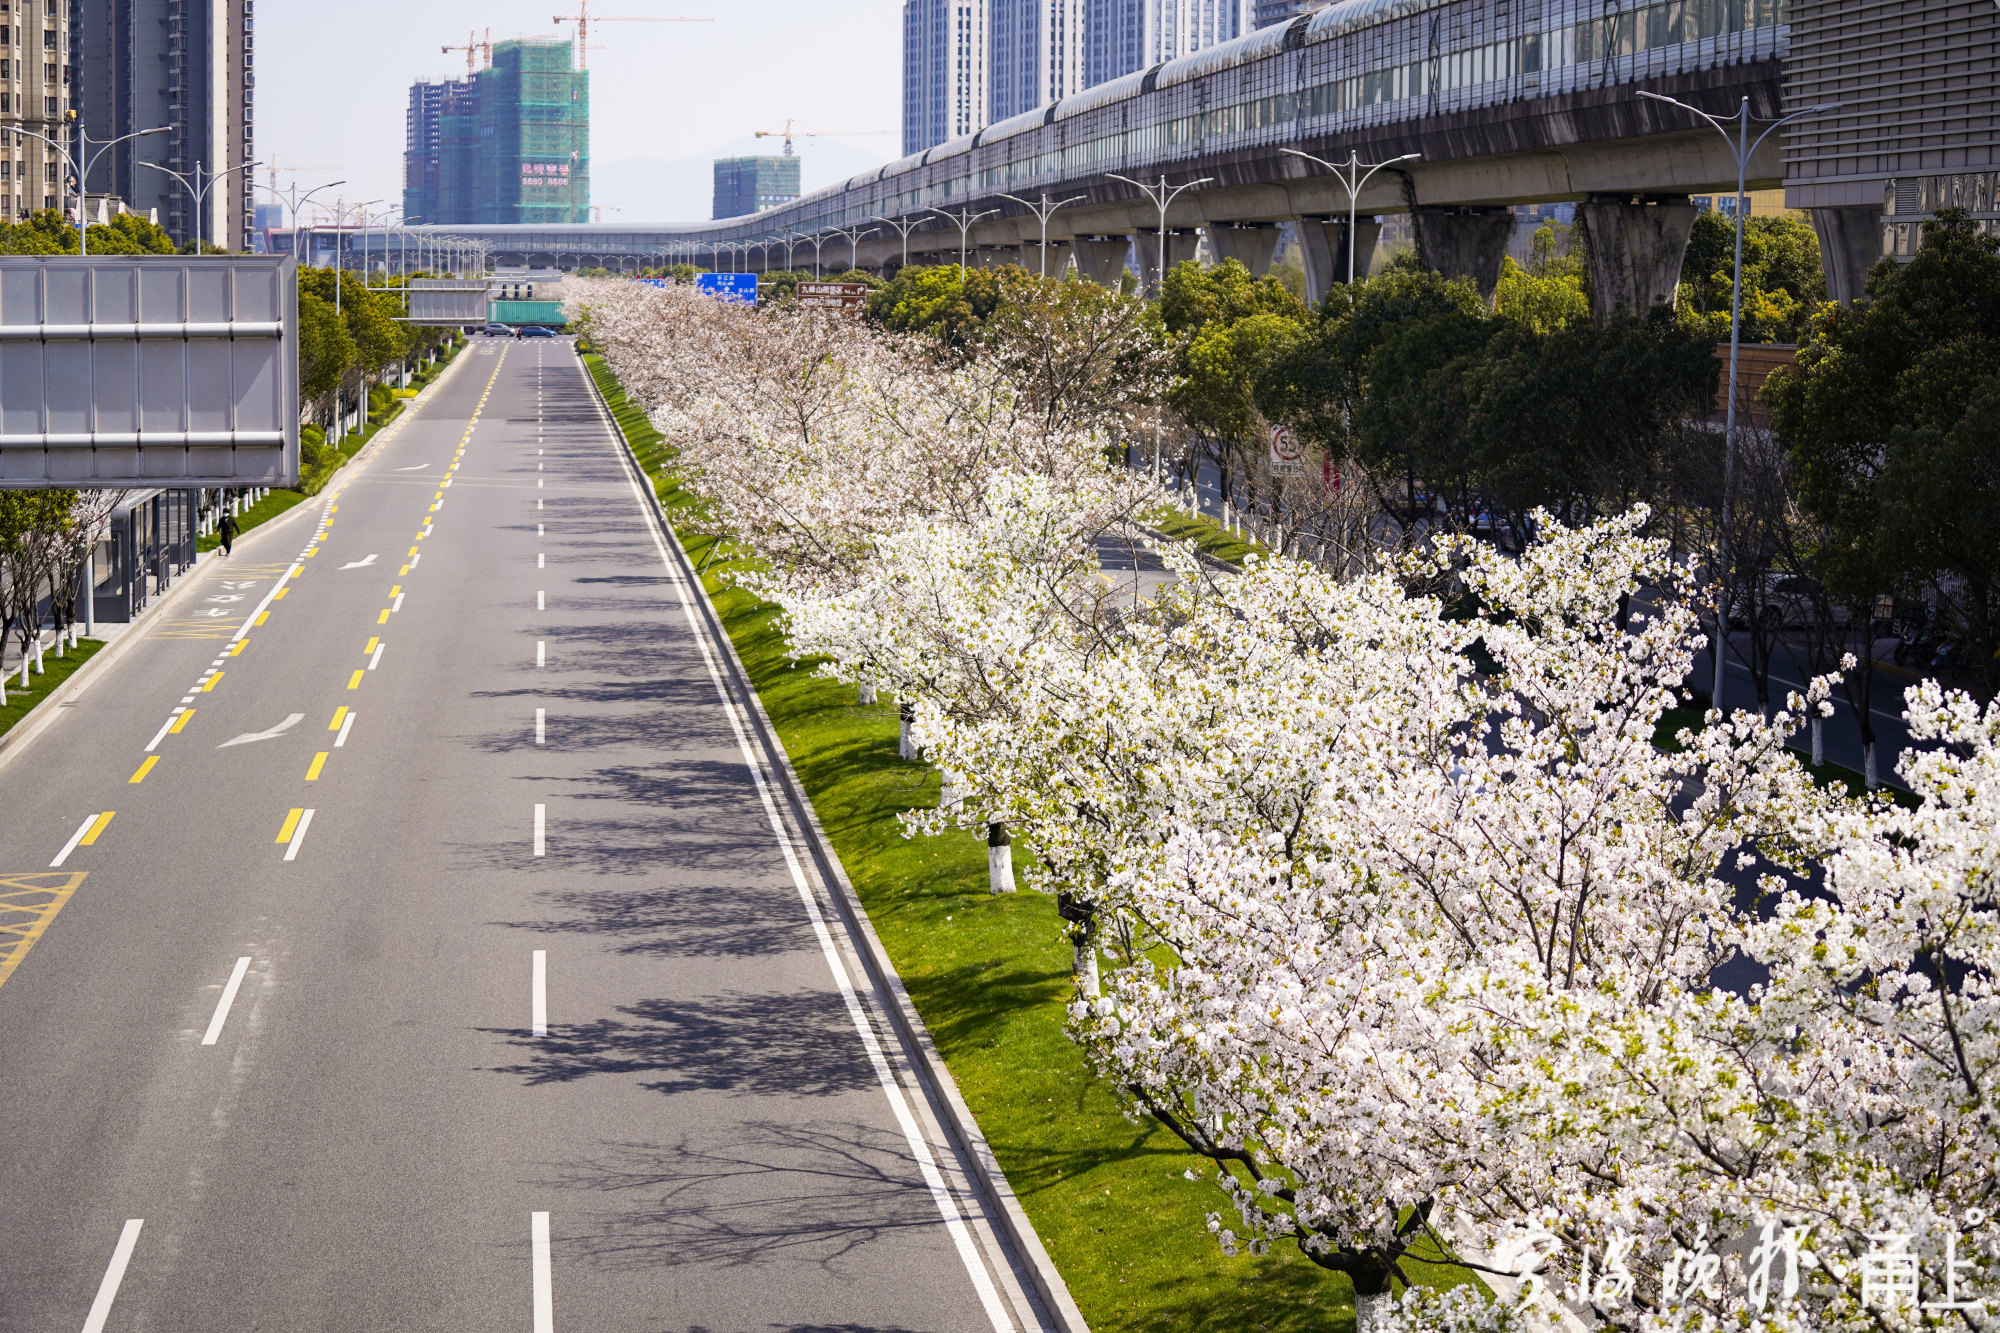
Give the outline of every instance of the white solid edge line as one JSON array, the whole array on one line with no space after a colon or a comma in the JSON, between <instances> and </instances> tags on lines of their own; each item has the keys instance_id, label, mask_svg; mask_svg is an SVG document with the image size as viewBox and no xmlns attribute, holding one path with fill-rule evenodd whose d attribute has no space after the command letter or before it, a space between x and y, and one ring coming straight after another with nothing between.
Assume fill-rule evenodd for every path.
<instances>
[{"instance_id":1,"label":"white solid edge line","mask_svg":"<svg viewBox=\"0 0 2000 1333\"><path fill-rule=\"evenodd\" d=\"M212 1017L201 1041L201 1045L208 1046L216 1044L226 1021L230 1009L251 961L251 957L246 956L237 958L230 976L224 987Z\"/></svg>"},{"instance_id":2,"label":"white solid edge line","mask_svg":"<svg viewBox=\"0 0 2000 1333\"><path fill-rule=\"evenodd\" d=\"M138 1240L145 1219L135 1218L125 1221L110 1261L82 1327L82 1333L102 1333Z\"/></svg>"},{"instance_id":3,"label":"white solid edge line","mask_svg":"<svg viewBox=\"0 0 2000 1333\"><path fill-rule=\"evenodd\" d=\"M547 1036L547 996L546 951L535 949L532 953L531 968L531 1026L532 1036Z\"/></svg>"},{"instance_id":4,"label":"white solid edge line","mask_svg":"<svg viewBox=\"0 0 2000 1333\"><path fill-rule=\"evenodd\" d=\"M535 744L540 745L545 744L545 710L538 707L535 712L535 725L534 730Z\"/></svg>"},{"instance_id":5,"label":"white solid edge line","mask_svg":"<svg viewBox=\"0 0 2000 1333\"><path fill-rule=\"evenodd\" d=\"M545 856L545 837L546 807L542 804L535 804L533 810L532 855L538 857Z\"/></svg>"},{"instance_id":6,"label":"white solid edge line","mask_svg":"<svg viewBox=\"0 0 2000 1333\"><path fill-rule=\"evenodd\" d=\"M680 598L683 612L744 757L774 835L835 982L881 1086L991 1324L998 1333L1011 1333L1016 1326L1000 1297L888 1061L854 990L773 798L762 764L725 683L680 571L668 552L630 458L622 447L616 450L652 538ZM590 398L603 426L616 445L617 437L595 392Z\"/></svg>"},{"instance_id":7,"label":"white solid edge line","mask_svg":"<svg viewBox=\"0 0 2000 1333\"><path fill-rule=\"evenodd\" d=\"M50 868L60 868L102 812L95 812L86 817L50 864Z\"/></svg>"},{"instance_id":8,"label":"white solid edge line","mask_svg":"<svg viewBox=\"0 0 2000 1333\"><path fill-rule=\"evenodd\" d=\"M303 811L301 819L288 843L283 860L287 862L294 861L315 813L314 809L308 808Z\"/></svg>"},{"instance_id":9,"label":"white solid edge line","mask_svg":"<svg viewBox=\"0 0 2000 1333\"><path fill-rule=\"evenodd\" d=\"M550 1215L547 1211L531 1212L532 1333L554 1333L551 1260L550 1255Z\"/></svg>"},{"instance_id":10,"label":"white solid edge line","mask_svg":"<svg viewBox=\"0 0 2000 1333\"><path fill-rule=\"evenodd\" d=\"M231 643L242 640L253 626L257 616L263 612L276 597L287 581L296 575L301 569L301 564L295 560L285 573L246 618L244 622L231 637Z\"/></svg>"}]
</instances>

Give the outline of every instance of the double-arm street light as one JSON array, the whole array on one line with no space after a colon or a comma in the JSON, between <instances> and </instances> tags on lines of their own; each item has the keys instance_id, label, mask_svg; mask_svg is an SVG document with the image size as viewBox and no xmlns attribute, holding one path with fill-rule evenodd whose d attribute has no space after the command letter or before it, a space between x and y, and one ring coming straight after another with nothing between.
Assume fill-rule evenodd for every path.
<instances>
[{"instance_id":1,"label":"double-arm street light","mask_svg":"<svg viewBox=\"0 0 2000 1333\"><path fill-rule=\"evenodd\" d=\"M1193 187L1211 182L1214 178L1200 178L1169 189L1164 173L1156 186L1149 186L1131 178L1107 172L1108 178L1134 185L1151 201L1157 205L1159 213L1158 246L1159 261L1155 286L1156 293L1166 277L1166 216L1171 202L1180 193Z\"/></svg>"},{"instance_id":2,"label":"double-arm street light","mask_svg":"<svg viewBox=\"0 0 2000 1333\"><path fill-rule=\"evenodd\" d=\"M857 226L849 228L828 228L833 234L842 236L850 241L850 270L858 268L858 240L875 233L879 228L869 228L864 231Z\"/></svg>"},{"instance_id":3,"label":"double-arm street light","mask_svg":"<svg viewBox=\"0 0 2000 1333\"><path fill-rule=\"evenodd\" d=\"M1754 124L1766 123L1750 114L1749 97L1742 98L1737 113L1726 120L1671 97L1642 90L1637 96L1671 105L1704 119L1722 135L1738 165L1735 213L1728 396L1725 409L1725 471L1722 498L1720 542L1721 579L1716 638L1713 648L1714 669L1710 706L1723 710L1730 609L1731 553L1730 535L1733 518L1733 476L1736 440L1736 420L1744 218L1747 211L1747 172L1749 160L1767 137L1789 122L1840 110L1841 102L1816 104L1769 122L1753 141L1749 136Z\"/></svg>"},{"instance_id":4,"label":"double-arm street light","mask_svg":"<svg viewBox=\"0 0 2000 1333\"><path fill-rule=\"evenodd\" d=\"M99 143L97 152L88 157L80 170L75 158L65 146L55 140L34 132L16 129L14 133L19 137L34 138L56 149L78 183L79 255L87 254L87 228L89 224L86 209L88 173L103 154L116 144L148 135L167 132L170 127L162 126L135 132ZM88 152L90 140L79 131L79 138Z\"/></svg>"},{"instance_id":5,"label":"double-arm street light","mask_svg":"<svg viewBox=\"0 0 2000 1333\"><path fill-rule=\"evenodd\" d=\"M214 185L232 173L251 169L261 164L254 161L246 162L214 172L205 173L201 162L197 160L191 173L184 173L149 162L139 161L136 165L163 172L173 177L188 190L193 201L193 237L199 254L205 224L204 201Z\"/></svg>"},{"instance_id":6,"label":"double-arm street light","mask_svg":"<svg viewBox=\"0 0 2000 1333\"><path fill-rule=\"evenodd\" d=\"M1046 267L1047 225L1049 216L1059 208L1086 199L1088 195L1081 195L1052 203L1044 192L1040 197L1039 204L1031 203L1026 199L1003 193L1002 197L1022 204L1037 216L1040 226L1040 250L1041 258L1040 273L1043 278L1047 278Z\"/></svg>"},{"instance_id":7,"label":"double-arm street light","mask_svg":"<svg viewBox=\"0 0 2000 1333\"><path fill-rule=\"evenodd\" d=\"M908 237L910 232L927 220L921 216L911 221L906 222L880 215L876 215L872 220L882 222L897 229L902 239L902 267L909 267L908 248Z\"/></svg>"},{"instance_id":8,"label":"double-arm street light","mask_svg":"<svg viewBox=\"0 0 2000 1333\"><path fill-rule=\"evenodd\" d=\"M1422 154L1411 153L1373 164L1360 163L1356 152L1351 150L1347 163L1331 162L1299 150L1287 148L1279 151L1320 165L1330 171L1346 190L1350 201L1350 224L1347 234L1348 268L1347 285L1352 287L1356 279L1356 233L1358 222L1358 194L1375 172L1384 168L1418 160Z\"/></svg>"},{"instance_id":9,"label":"double-arm street light","mask_svg":"<svg viewBox=\"0 0 2000 1333\"><path fill-rule=\"evenodd\" d=\"M958 226L961 232L961 245L960 276L962 285L965 276L969 229L972 224L985 217L1000 212L998 208L985 210L978 213L972 213L963 206L957 215L934 207L927 210L948 219Z\"/></svg>"}]
</instances>

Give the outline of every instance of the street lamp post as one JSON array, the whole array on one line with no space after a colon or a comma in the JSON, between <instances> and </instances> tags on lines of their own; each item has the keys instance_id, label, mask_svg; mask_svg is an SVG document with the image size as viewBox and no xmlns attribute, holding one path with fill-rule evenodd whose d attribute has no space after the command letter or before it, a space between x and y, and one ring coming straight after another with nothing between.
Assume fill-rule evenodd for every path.
<instances>
[{"instance_id":1,"label":"street lamp post","mask_svg":"<svg viewBox=\"0 0 2000 1333\"><path fill-rule=\"evenodd\" d=\"M904 222L878 215L873 220L885 223L897 229L902 239L902 267L909 267L908 248L908 237L911 231L921 225L926 219L919 217L912 221Z\"/></svg>"},{"instance_id":2,"label":"street lamp post","mask_svg":"<svg viewBox=\"0 0 2000 1333\"><path fill-rule=\"evenodd\" d=\"M1161 176L1157 186L1149 186L1131 178L1107 172L1108 177L1136 186L1157 206L1159 211L1158 250L1159 257L1156 290L1164 281L1166 270L1166 215L1171 202L1180 193L1195 186L1211 182L1214 178L1200 178L1169 189L1165 174Z\"/></svg>"},{"instance_id":3,"label":"street lamp post","mask_svg":"<svg viewBox=\"0 0 2000 1333\"><path fill-rule=\"evenodd\" d=\"M1041 195L1039 204L1035 204L1019 197L1003 193L1002 197L1022 204L1037 216L1040 226L1040 253L1041 257L1040 276L1047 278L1046 268L1047 224L1049 216L1060 207L1086 199L1088 196L1082 195L1051 203L1046 193Z\"/></svg>"},{"instance_id":4,"label":"street lamp post","mask_svg":"<svg viewBox=\"0 0 2000 1333\"><path fill-rule=\"evenodd\" d=\"M1728 396L1725 409L1725 468L1721 510L1720 557L1722 572L1718 610L1710 706L1723 710L1730 609L1730 586L1732 559L1730 534L1733 520L1733 475L1736 446L1736 408L1740 335L1741 277L1748 162L1762 142L1783 125L1802 118L1830 113L1841 108L1841 102L1818 104L1771 121L1753 142L1748 135L1753 123L1748 96L1742 98L1737 111L1725 124L1724 120L1674 98L1648 91L1640 91L1637 96L1673 105L1704 119L1723 136L1738 165L1738 182L1735 200L1734 249Z\"/></svg>"},{"instance_id":5,"label":"street lamp post","mask_svg":"<svg viewBox=\"0 0 2000 1333\"><path fill-rule=\"evenodd\" d=\"M343 184L343 180L320 185L308 191L303 197L299 196L296 184L292 185L290 202L293 224L293 253L296 261L299 256L299 238L301 230L301 221L300 210L317 192ZM271 187L265 187L266 191L282 202L286 197Z\"/></svg>"},{"instance_id":6,"label":"street lamp post","mask_svg":"<svg viewBox=\"0 0 2000 1333\"><path fill-rule=\"evenodd\" d=\"M16 129L14 133L18 136L34 138L54 148L61 156L78 182L79 196L79 255L87 255L87 225L86 208L88 173L103 154L116 144L147 135L168 132L168 126L150 128L101 142L96 153L91 155L79 170L76 160L65 146L55 140L34 132ZM78 132L86 151L89 145L88 137Z\"/></svg>"},{"instance_id":7,"label":"street lamp post","mask_svg":"<svg viewBox=\"0 0 2000 1333\"><path fill-rule=\"evenodd\" d=\"M1350 201L1350 226L1347 234L1348 266L1347 284L1351 289L1356 279L1356 233L1358 222L1358 193L1374 173L1382 168L1419 160L1422 154L1410 153L1375 164L1361 164L1354 149L1347 163L1334 163L1299 150L1286 148L1282 153L1299 157L1328 169L1347 191Z\"/></svg>"},{"instance_id":8,"label":"street lamp post","mask_svg":"<svg viewBox=\"0 0 2000 1333\"><path fill-rule=\"evenodd\" d=\"M927 210L943 217L957 225L961 232L961 246L960 277L963 284L965 276L969 229L970 225L986 216L997 214L1000 210L996 208L985 210L975 214L963 207L957 215L933 207Z\"/></svg>"},{"instance_id":9,"label":"street lamp post","mask_svg":"<svg viewBox=\"0 0 2000 1333\"><path fill-rule=\"evenodd\" d=\"M201 233L205 223L204 202L207 194L217 182L233 172L251 169L260 164L254 161L242 163L216 172L204 174L201 162L196 160L192 174L196 182L190 182L188 175L153 163L140 161L137 165L164 172L178 180L189 192L194 202L194 239L198 254L203 243Z\"/></svg>"},{"instance_id":10,"label":"street lamp post","mask_svg":"<svg viewBox=\"0 0 2000 1333\"><path fill-rule=\"evenodd\" d=\"M858 240L872 234L879 229L873 228L863 231L858 227L851 228L828 228L832 233L850 239L850 270L858 268Z\"/></svg>"},{"instance_id":11,"label":"street lamp post","mask_svg":"<svg viewBox=\"0 0 2000 1333\"><path fill-rule=\"evenodd\" d=\"M814 274L816 279L821 278L821 252L826 236L824 232L816 232L809 237L805 238L813 244L815 249L815 261Z\"/></svg>"}]
</instances>

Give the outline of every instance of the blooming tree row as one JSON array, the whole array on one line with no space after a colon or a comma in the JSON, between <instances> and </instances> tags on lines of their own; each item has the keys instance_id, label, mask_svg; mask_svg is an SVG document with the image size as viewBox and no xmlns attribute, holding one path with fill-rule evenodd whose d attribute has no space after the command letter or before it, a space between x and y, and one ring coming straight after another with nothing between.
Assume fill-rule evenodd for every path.
<instances>
[{"instance_id":1,"label":"blooming tree row","mask_svg":"<svg viewBox=\"0 0 2000 1333\"><path fill-rule=\"evenodd\" d=\"M1660 743L1702 640L1680 568L1635 512L1575 530L1538 515L1540 540L1515 556L1464 538L1330 572L1281 558L1218 579L1169 542L1152 550L1178 577L1146 602L1098 577L1106 542L1137 540L1146 491L1105 461L1115 413L1050 415L1000 355L942 365L922 348L815 314L758 315L685 292L606 283L582 291L592 340L678 448L683 478L745 554L732 575L783 608L794 651L834 677L896 694L911 744L946 775L944 801L904 817L912 834L965 829L1026 839L1030 886L1056 894L1079 961L1070 1031L1096 1069L1197 1153L1226 1199L1207 1220L1223 1251L1287 1243L1353 1281L1362 1328L1535 1327L1564 1313L1621 1328L1891 1329L1989 1325L2000 1303L1994 1234L2000 954L2000 710L1929 686L1910 695L1912 810L1819 788L1785 748L1793 731L1828 708L1829 678L1770 717L1714 715ZM1412 1259L1449 1259L1488 1276L1491 1291L1392 1295Z\"/></svg>"}]
</instances>

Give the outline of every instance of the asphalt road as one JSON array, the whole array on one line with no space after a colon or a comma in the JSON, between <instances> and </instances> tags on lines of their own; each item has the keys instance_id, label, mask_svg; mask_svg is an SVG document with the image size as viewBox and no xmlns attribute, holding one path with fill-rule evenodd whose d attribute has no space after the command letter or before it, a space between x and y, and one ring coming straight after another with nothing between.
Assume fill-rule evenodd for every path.
<instances>
[{"instance_id":1,"label":"asphalt road","mask_svg":"<svg viewBox=\"0 0 2000 1333\"><path fill-rule=\"evenodd\" d=\"M218 1333L254 1330L684 1330L979 1330L1035 1327L1040 1320L911 1073L832 913L794 868L642 498L567 342L478 342L319 507L247 535L52 726L0 772L0 1169L0 1330Z\"/></svg>"}]
</instances>

